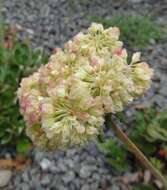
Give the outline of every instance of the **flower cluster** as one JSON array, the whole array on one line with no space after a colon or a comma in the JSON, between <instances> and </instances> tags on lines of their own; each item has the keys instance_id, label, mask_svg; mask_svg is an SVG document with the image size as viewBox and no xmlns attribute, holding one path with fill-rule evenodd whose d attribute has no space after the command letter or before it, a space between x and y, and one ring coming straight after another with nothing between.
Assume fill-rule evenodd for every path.
<instances>
[{"instance_id":1,"label":"flower cluster","mask_svg":"<svg viewBox=\"0 0 167 190\"><path fill-rule=\"evenodd\" d=\"M102 25L93 23L89 28L86 34L80 33L71 40L66 43L63 50L58 48L54 52L50 59L48 64L41 66L37 72L30 76L23 79L18 90L18 95L21 112L27 124L27 134L32 140L35 145L43 149L49 150L59 148L63 149L69 146L80 145L97 136L101 132L105 113L115 113L123 110L123 107L137 97L141 95L149 88L152 71L146 63L140 61L140 52L133 55L130 63L128 63L126 50L122 47L123 43L119 39L119 29L115 27L104 29Z\"/></svg>"}]
</instances>

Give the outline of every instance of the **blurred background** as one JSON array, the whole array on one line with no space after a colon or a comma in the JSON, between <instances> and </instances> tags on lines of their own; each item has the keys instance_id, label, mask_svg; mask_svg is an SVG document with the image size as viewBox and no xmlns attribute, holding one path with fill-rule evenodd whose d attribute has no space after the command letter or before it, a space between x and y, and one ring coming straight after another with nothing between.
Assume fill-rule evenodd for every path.
<instances>
[{"instance_id":1,"label":"blurred background","mask_svg":"<svg viewBox=\"0 0 167 190\"><path fill-rule=\"evenodd\" d=\"M65 152L59 151L48 153L40 151L32 147L30 140L25 136L25 124L19 112L18 103L16 97L16 91L22 77L28 75L38 68L40 64L45 64L48 60L48 56L53 52L55 47L63 47L63 44L79 32L88 28L92 22L102 23L105 28L112 26L118 26L121 32L120 39L124 42L124 46L129 50L130 54L136 51L141 51L143 60L147 62L154 70L154 75L151 89L141 98L132 105L128 106L123 113L118 114L118 118L125 123L124 129L129 136L142 150L148 157L153 164L166 176L167 172L167 71L167 0L5 0L1 0L0 5L1 16L0 19L0 189L7 190L132 190L146 190L163 189L162 184L151 176L150 172L139 166L139 162L128 151L120 142L116 140L111 132L105 126L104 135L107 139L104 143L91 142L85 147L78 149L73 148Z\"/></svg>"}]
</instances>

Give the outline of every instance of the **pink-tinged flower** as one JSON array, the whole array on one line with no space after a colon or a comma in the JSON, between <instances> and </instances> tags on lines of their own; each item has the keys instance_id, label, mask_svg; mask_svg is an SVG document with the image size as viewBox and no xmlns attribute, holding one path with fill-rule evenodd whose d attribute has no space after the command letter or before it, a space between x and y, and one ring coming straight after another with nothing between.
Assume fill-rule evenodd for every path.
<instances>
[{"instance_id":1,"label":"pink-tinged flower","mask_svg":"<svg viewBox=\"0 0 167 190\"><path fill-rule=\"evenodd\" d=\"M54 48L53 50L53 54L56 54L60 52L61 50L61 48Z\"/></svg>"},{"instance_id":2,"label":"pink-tinged flower","mask_svg":"<svg viewBox=\"0 0 167 190\"><path fill-rule=\"evenodd\" d=\"M27 122L29 126L33 126L35 124L39 122L39 118L37 114L33 113L30 113L27 118Z\"/></svg>"},{"instance_id":3,"label":"pink-tinged flower","mask_svg":"<svg viewBox=\"0 0 167 190\"><path fill-rule=\"evenodd\" d=\"M95 66L99 64L99 62L98 58L94 57L92 57L90 63L91 66Z\"/></svg>"},{"instance_id":4,"label":"pink-tinged flower","mask_svg":"<svg viewBox=\"0 0 167 190\"><path fill-rule=\"evenodd\" d=\"M118 49L114 51L113 54L114 55L121 56L122 54L122 49Z\"/></svg>"},{"instance_id":5,"label":"pink-tinged flower","mask_svg":"<svg viewBox=\"0 0 167 190\"><path fill-rule=\"evenodd\" d=\"M113 55L115 55L119 57L125 58L126 59L127 58L127 54L126 49L119 48L113 51Z\"/></svg>"},{"instance_id":6,"label":"pink-tinged flower","mask_svg":"<svg viewBox=\"0 0 167 190\"><path fill-rule=\"evenodd\" d=\"M118 27L111 27L107 29L106 28L105 33L106 33L112 38L116 38L114 39L118 40L120 35L120 31Z\"/></svg>"},{"instance_id":7,"label":"pink-tinged flower","mask_svg":"<svg viewBox=\"0 0 167 190\"><path fill-rule=\"evenodd\" d=\"M27 134L31 139L35 145L43 149L48 150L60 148L61 149L76 145L81 145L94 138L101 132L104 121L104 115L107 113L115 113L121 110L130 102L145 92L149 88L152 75L152 71L147 64L140 61L140 53L135 53L132 57L131 63L127 63L127 51L123 48L123 44L119 39L120 32L118 28L114 27L106 29L100 24L93 23L88 29L87 33L81 32L65 44L64 49L56 48L49 60L48 64L41 66L38 71L29 77L23 79L18 90L18 97L20 105L20 110L28 127L26 128Z\"/></svg>"}]
</instances>

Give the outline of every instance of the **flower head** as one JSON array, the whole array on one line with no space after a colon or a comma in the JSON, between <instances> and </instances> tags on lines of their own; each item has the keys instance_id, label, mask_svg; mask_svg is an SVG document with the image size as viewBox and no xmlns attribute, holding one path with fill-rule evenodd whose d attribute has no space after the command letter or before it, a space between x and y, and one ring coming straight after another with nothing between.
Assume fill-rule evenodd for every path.
<instances>
[{"instance_id":1,"label":"flower head","mask_svg":"<svg viewBox=\"0 0 167 190\"><path fill-rule=\"evenodd\" d=\"M102 131L102 127L104 120L104 114L109 112L114 113L122 111L124 107L135 98L143 94L150 85L150 80L152 75L152 71L146 63L140 62L140 54L136 53L132 56L132 60L129 65L127 61L127 51L122 47L123 43L119 39L119 29L115 27L106 29L100 24L91 24L86 34L81 32L68 42L65 45L63 50L59 48L55 49L54 53L51 57L48 64L41 66L38 71L29 77L22 80L18 92L18 96L20 104L20 109L27 125L27 134L38 147L47 150L59 148L63 149L69 146L80 145L97 136Z\"/></svg>"}]
</instances>

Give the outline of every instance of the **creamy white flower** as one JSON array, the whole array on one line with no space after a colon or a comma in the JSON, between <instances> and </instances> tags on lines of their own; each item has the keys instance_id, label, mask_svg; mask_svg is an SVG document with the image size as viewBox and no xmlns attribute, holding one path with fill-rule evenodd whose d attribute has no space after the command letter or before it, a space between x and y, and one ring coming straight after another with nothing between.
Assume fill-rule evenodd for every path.
<instances>
[{"instance_id":1,"label":"creamy white flower","mask_svg":"<svg viewBox=\"0 0 167 190\"><path fill-rule=\"evenodd\" d=\"M40 67L39 70L29 77L23 79L18 90L18 95L21 114L23 115L27 125L27 134L36 146L46 150L58 149L64 149L71 146L77 145L81 145L94 138L101 132L104 121L104 115L107 113L115 113L121 110L130 102L145 92L149 88L152 75L152 71L146 63L140 62L140 53L138 52L132 56L131 64L128 65L126 49L122 48L123 44L119 39L120 32L118 28L111 27L105 30L101 24L93 23L88 29L87 33L80 33L71 40L66 43L63 50L59 48L55 49L53 54L49 60L49 63Z\"/></svg>"}]
</instances>

